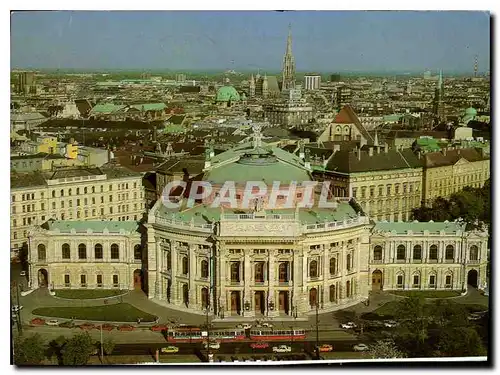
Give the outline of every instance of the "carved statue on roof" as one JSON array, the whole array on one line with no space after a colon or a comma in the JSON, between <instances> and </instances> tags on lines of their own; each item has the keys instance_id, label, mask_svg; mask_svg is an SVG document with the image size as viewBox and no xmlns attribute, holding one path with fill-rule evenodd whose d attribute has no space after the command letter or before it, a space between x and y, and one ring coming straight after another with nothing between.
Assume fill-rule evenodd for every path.
<instances>
[{"instance_id":1,"label":"carved statue on roof","mask_svg":"<svg viewBox=\"0 0 500 375\"><path fill-rule=\"evenodd\" d=\"M254 210L255 212L259 212L263 211L263 208L264 200L262 196L255 198L254 203Z\"/></svg>"},{"instance_id":2,"label":"carved statue on roof","mask_svg":"<svg viewBox=\"0 0 500 375\"><path fill-rule=\"evenodd\" d=\"M305 150L305 161L308 162L310 161L310 150L309 148Z\"/></svg>"},{"instance_id":3,"label":"carved statue on roof","mask_svg":"<svg viewBox=\"0 0 500 375\"><path fill-rule=\"evenodd\" d=\"M253 124L253 134L254 144L254 148L261 147L262 139L261 129L261 125L259 124Z\"/></svg>"}]
</instances>

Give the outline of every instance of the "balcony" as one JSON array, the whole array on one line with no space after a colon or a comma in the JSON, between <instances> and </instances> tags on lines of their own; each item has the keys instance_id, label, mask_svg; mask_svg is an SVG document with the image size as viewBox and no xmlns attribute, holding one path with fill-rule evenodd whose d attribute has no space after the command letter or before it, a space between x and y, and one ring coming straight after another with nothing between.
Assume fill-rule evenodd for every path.
<instances>
[{"instance_id":1,"label":"balcony","mask_svg":"<svg viewBox=\"0 0 500 375\"><path fill-rule=\"evenodd\" d=\"M406 263L406 259L396 259L395 262L398 263Z\"/></svg>"},{"instance_id":2,"label":"balcony","mask_svg":"<svg viewBox=\"0 0 500 375\"><path fill-rule=\"evenodd\" d=\"M370 262L373 264L382 264L383 262L383 260L381 259L374 259Z\"/></svg>"},{"instance_id":3,"label":"balcony","mask_svg":"<svg viewBox=\"0 0 500 375\"><path fill-rule=\"evenodd\" d=\"M428 263L438 263L438 259L428 259Z\"/></svg>"},{"instance_id":4,"label":"balcony","mask_svg":"<svg viewBox=\"0 0 500 375\"><path fill-rule=\"evenodd\" d=\"M467 264L473 264L475 265L480 263L480 260L467 260Z\"/></svg>"},{"instance_id":5,"label":"balcony","mask_svg":"<svg viewBox=\"0 0 500 375\"><path fill-rule=\"evenodd\" d=\"M422 263L422 259L412 259L412 261L410 262L415 263Z\"/></svg>"}]
</instances>

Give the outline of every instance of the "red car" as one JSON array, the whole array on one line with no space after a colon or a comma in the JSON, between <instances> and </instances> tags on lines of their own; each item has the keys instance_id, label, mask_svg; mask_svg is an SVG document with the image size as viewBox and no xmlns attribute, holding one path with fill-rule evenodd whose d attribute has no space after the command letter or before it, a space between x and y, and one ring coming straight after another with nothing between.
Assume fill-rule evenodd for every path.
<instances>
[{"instance_id":1,"label":"red car","mask_svg":"<svg viewBox=\"0 0 500 375\"><path fill-rule=\"evenodd\" d=\"M110 324L103 324L102 327L102 330L109 331L113 330L115 327L114 325ZM100 329L101 328L100 326L96 326L97 329Z\"/></svg>"},{"instance_id":2,"label":"red car","mask_svg":"<svg viewBox=\"0 0 500 375\"><path fill-rule=\"evenodd\" d=\"M123 325L119 327L119 330L122 331L132 331L136 328L130 325Z\"/></svg>"},{"instance_id":3,"label":"red car","mask_svg":"<svg viewBox=\"0 0 500 375\"><path fill-rule=\"evenodd\" d=\"M153 331L157 331L161 332L161 331L169 329L167 325L155 325L151 327L152 332Z\"/></svg>"},{"instance_id":4,"label":"red car","mask_svg":"<svg viewBox=\"0 0 500 375\"><path fill-rule=\"evenodd\" d=\"M89 323L85 323L79 326L79 328L83 330L91 330L95 328L96 328L94 324Z\"/></svg>"},{"instance_id":5,"label":"red car","mask_svg":"<svg viewBox=\"0 0 500 375\"><path fill-rule=\"evenodd\" d=\"M251 348L256 349L264 349L269 347L269 344L265 342L257 342L255 343L251 343L250 346Z\"/></svg>"}]
</instances>

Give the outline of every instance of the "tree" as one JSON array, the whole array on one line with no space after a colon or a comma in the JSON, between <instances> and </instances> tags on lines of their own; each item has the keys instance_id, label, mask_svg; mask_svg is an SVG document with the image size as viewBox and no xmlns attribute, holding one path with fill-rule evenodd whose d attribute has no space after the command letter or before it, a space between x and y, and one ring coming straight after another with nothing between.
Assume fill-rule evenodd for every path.
<instances>
[{"instance_id":1,"label":"tree","mask_svg":"<svg viewBox=\"0 0 500 375\"><path fill-rule=\"evenodd\" d=\"M441 328L445 329L453 327L465 327L469 326L468 316L468 312L464 305L453 302L449 300L443 300L439 299L433 303L431 310L434 322Z\"/></svg>"},{"instance_id":2,"label":"tree","mask_svg":"<svg viewBox=\"0 0 500 375\"><path fill-rule=\"evenodd\" d=\"M106 338L103 343L103 350L106 355L110 355L113 351L115 347L115 342L110 338Z\"/></svg>"},{"instance_id":3,"label":"tree","mask_svg":"<svg viewBox=\"0 0 500 375\"><path fill-rule=\"evenodd\" d=\"M14 345L14 363L17 365L35 365L39 364L45 357L45 352L46 346L42 338L42 336L38 334L35 334L30 336L22 338L18 336L15 340Z\"/></svg>"},{"instance_id":4,"label":"tree","mask_svg":"<svg viewBox=\"0 0 500 375\"><path fill-rule=\"evenodd\" d=\"M487 353L483 345L481 338L475 329L468 327L456 327L442 330L439 336L438 348L437 355L442 356L464 357L465 356L479 356L486 355Z\"/></svg>"},{"instance_id":5,"label":"tree","mask_svg":"<svg viewBox=\"0 0 500 375\"><path fill-rule=\"evenodd\" d=\"M369 347L368 353L369 357L374 359L381 358L405 358L406 354L399 350L395 344L393 340L387 340L385 341L378 341L374 344Z\"/></svg>"},{"instance_id":6,"label":"tree","mask_svg":"<svg viewBox=\"0 0 500 375\"><path fill-rule=\"evenodd\" d=\"M62 365L86 365L90 357L96 350L93 340L87 332L86 333L78 334L69 339L62 349Z\"/></svg>"}]
</instances>

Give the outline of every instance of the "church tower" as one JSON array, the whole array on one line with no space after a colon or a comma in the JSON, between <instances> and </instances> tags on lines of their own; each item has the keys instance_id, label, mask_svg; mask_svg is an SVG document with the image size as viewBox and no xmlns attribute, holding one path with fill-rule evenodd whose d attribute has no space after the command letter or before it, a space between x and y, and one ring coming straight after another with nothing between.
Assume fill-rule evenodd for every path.
<instances>
[{"instance_id":1,"label":"church tower","mask_svg":"<svg viewBox=\"0 0 500 375\"><path fill-rule=\"evenodd\" d=\"M295 88L295 63L294 58L292 54L292 42L291 29L291 25L289 25L289 31L287 41L286 51L283 59L282 78L282 90L286 90Z\"/></svg>"},{"instance_id":2,"label":"church tower","mask_svg":"<svg viewBox=\"0 0 500 375\"><path fill-rule=\"evenodd\" d=\"M252 75L250 80L249 91L249 95L251 98L255 97L255 93L256 89L255 82L253 74Z\"/></svg>"},{"instance_id":3,"label":"church tower","mask_svg":"<svg viewBox=\"0 0 500 375\"><path fill-rule=\"evenodd\" d=\"M268 96L268 83L267 74L265 74L263 79L262 86L262 95L265 100Z\"/></svg>"}]
</instances>

